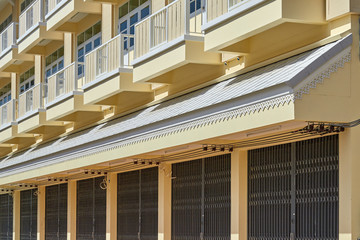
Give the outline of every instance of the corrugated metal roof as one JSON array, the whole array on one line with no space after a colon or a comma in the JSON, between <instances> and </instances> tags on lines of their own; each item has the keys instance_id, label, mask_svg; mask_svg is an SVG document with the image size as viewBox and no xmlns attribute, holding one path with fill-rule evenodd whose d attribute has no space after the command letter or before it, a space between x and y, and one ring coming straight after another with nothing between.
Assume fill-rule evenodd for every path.
<instances>
[{"instance_id":1,"label":"corrugated metal roof","mask_svg":"<svg viewBox=\"0 0 360 240\"><path fill-rule=\"evenodd\" d=\"M171 122L171 120L180 116L206 108L221 104L233 99L242 98L246 98L248 94L260 93L264 90L273 87L286 84L290 87L294 87L306 77L344 49L350 46L352 42L352 36L350 35L337 41L312 50L275 63L207 87L159 104L152 106L140 111L131 114L91 128L36 147L24 152L5 158L0 164L0 168L4 168L38 158L45 157L50 154L76 148L83 149L86 144L117 135L119 139L132 137L133 131L139 132L143 131L156 130L156 123L167 121Z\"/></svg>"}]
</instances>

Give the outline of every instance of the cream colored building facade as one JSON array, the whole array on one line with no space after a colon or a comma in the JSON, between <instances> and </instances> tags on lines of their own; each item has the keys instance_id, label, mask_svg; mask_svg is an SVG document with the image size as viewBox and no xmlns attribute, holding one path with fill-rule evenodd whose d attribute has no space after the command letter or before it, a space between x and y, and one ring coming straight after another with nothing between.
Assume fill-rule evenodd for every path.
<instances>
[{"instance_id":1,"label":"cream colored building facade","mask_svg":"<svg viewBox=\"0 0 360 240\"><path fill-rule=\"evenodd\" d=\"M356 120L360 118L360 54L359 50L360 4L357 0L27 0L0 0L0 239L69 239L123 239L164 240L203 239L236 240L299 239L354 240L360 238L360 148L360 128Z\"/></svg>"}]
</instances>

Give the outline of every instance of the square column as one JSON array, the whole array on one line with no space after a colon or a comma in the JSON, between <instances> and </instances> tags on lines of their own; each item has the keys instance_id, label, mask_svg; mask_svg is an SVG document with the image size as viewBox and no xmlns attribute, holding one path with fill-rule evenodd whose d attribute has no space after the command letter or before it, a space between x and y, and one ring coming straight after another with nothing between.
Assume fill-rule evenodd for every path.
<instances>
[{"instance_id":1,"label":"square column","mask_svg":"<svg viewBox=\"0 0 360 240\"><path fill-rule=\"evenodd\" d=\"M68 200L67 219L67 240L76 240L76 218L77 194L77 182L75 181L69 181L68 184Z\"/></svg>"},{"instance_id":2,"label":"square column","mask_svg":"<svg viewBox=\"0 0 360 240\"><path fill-rule=\"evenodd\" d=\"M170 164L165 163L161 163L159 167L159 172L158 177L159 175L158 196L158 240L171 240L171 175L172 169Z\"/></svg>"},{"instance_id":3,"label":"square column","mask_svg":"<svg viewBox=\"0 0 360 240\"><path fill-rule=\"evenodd\" d=\"M339 135L339 240L355 240L360 238L360 192L358 186L360 182L360 150L359 146L360 140L360 126L348 129Z\"/></svg>"},{"instance_id":4,"label":"square column","mask_svg":"<svg viewBox=\"0 0 360 240\"><path fill-rule=\"evenodd\" d=\"M13 240L20 240L20 191L14 191L13 196Z\"/></svg>"},{"instance_id":5,"label":"square column","mask_svg":"<svg viewBox=\"0 0 360 240\"><path fill-rule=\"evenodd\" d=\"M38 196L37 194L38 199L37 204L38 204L37 209L37 240L45 240L45 209L46 195L45 186L39 186L38 189Z\"/></svg>"},{"instance_id":6,"label":"square column","mask_svg":"<svg viewBox=\"0 0 360 240\"><path fill-rule=\"evenodd\" d=\"M35 55L35 64L34 62L35 68L35 77L34 75L35 81L35 85L39 84L39 83L43 82L44 77L45 61L43 56L39 55Z\"/></svg>"},{"instance_id":7,"label":"square column","mask_svg":"<svg viewBox=\"0 0 360 240\"><path fill-rule=\"evenodd\" d=\"M64 33L64 67L68 66L69 65L73 62L73 52L77 52L75 51L77 50L73 49L74 44L72 35L74 34L70 33Z\"/></svg>"},{"instance_id":8,"label":"square column","mask_svg":"<svg viewBox=\"0 0 360 240\"><path fill-rule=\"evenodd\" d=\"M106 203L107 201L106 208L106 240L116 240L117 238L117 175L116 173L112 173L107 175L107 194Z\"/></svg>"},{"instance_id":9,"label":"square column","mask_svg":"<svg viewBox=\"0 0 360 240\"><path fill-rule=\"evenodd\" d=\"M102 4L102 43L106 43L108 41L114 36L113 32L114 26L114 19L113 8L112 4L104 4L106 3Z\"/></svg>"},{"instance_id":10,"label":"square column","mask_svg":"<svg viewBox=\"0 0 360 240\"><path fill-rule=\"evenodd\" d=\"M231 240L247 240L247 189L248 185L247 180L247 163L248 165L247 156L247 150L242 150L236 149L231 155Z\"/></svg>"}]
</instances>

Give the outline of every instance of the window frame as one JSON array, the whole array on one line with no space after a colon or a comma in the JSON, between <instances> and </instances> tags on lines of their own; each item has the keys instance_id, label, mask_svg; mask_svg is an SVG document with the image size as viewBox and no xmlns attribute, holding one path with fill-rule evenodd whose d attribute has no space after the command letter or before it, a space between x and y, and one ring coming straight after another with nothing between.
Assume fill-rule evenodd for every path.
<instances>
[{"instance_id":1,"label":"window frame","mask_svg":"<svg viewBox=\"0 0 360 240\"><path fill-rule=\"evenodd\" d=\"M23 0L20 5L20 15L24 12L30 7L28 6L30 6L37 0L29 0L29 3L26 4L26 1L28 0ZM22 4L25 3L24 6L23 10L22 8Z\"/></svg>"},{"instance_id":2,"label":"window frame","mask_svg":"<svg viewBox=\"0 0 360 240\"><path fill-rule=\"evenodd\" d=\"M64 63L64 50L62 52L62 56L58 57L60 56L58 55L55 61L53 61L49 64L45 66L45 80L46 84L48 82L48 78L53 75L65 68ZM59 49L64 49L64 45L52 53L48 55L45 59L52 56L55 53L59 54L57 53L61 50ZM53 70L52 70L54 66L56 66L56 69L53 73ZM60 62L62 62L62 67L59 67ZM50 70L50 74L49 75L47 74L48 70ZM46 60L45 61L46 63Z\"/></svg>"},{"instance_id":3,"label":"window frame","mask_svg":"<svg viewBox=\"0 0 360 240\"><path fill-rule=\"evenodd\" d=\"M118 34L130 34L134 35L135 33L135 25L139 22L148 17L151 15L151 0L148 0L142 4L140 4L141 2L140 1L142 0L139 0L139 6L134 9L130 12L130 6L129 1L123 4L118 8L118 12L120 12L120 8L127 4L128 4L128 13L121 17L120 18L120 13L119 16L117 26L117 30ZM134 38L130 40L129 48L127 48L127 44L125 41L125 49L130 50L134 49ZM149 8L149 12L146 16L142 17L141 18L141 13L143 9L147 8L148 7ZM130 22L131 18L136 15L136 13L138 18L135 23L131 25ZM120 29L123 22L125 22L126 20L126 29L122 30ZM133 26L134 28L134 33L130 33Z\"/></svg>"},{"instance_id":4,"label":"window frame","mask_svg":"<svg viewBox=\"0 0 360 240\"><path fill-rule=\"evenodd\" d=\"M23 80L19 85L19 95L20 95L31 89L35 86L35 68L33 67L29 69L22 74L20 76L21 79L21 76L25 75L27 72L32 70L33 68L34 70L34 74L30 76L26 79ZM28 88L26 88L26 84L29 84ZM24 86L24 88L22 91L22 87Z\"/></svg>"},{"instance_id":5,"label":"window frame","mask_svg":"<svg viewBox=\"0 0 360 240\"><path fill-rule=\"evenodd\" d=\"M77 75L78 79L84 77L85 73L85 69L84 66L85 62L85 58L86 54L92 51L102 45L102 32L101 21L99 21L95 23L95 24L88 28L84 31L80 33L76 36L76 58L78 63L80 63L78 67L77 65ZM100 24L100 32L99 32L94 35L92 31L92 35L89 39L85 40L80 44L78 44L78 37L82 34L84 33L91 28L93 29L96 24ZM91 44L91 49L88 51L86 51L86 47L90 42ZM79 57L79 53L80 49L83 49L83 55ZM94 47L95 45L95 41L97 40L100 39L100 43ZM79 75L79 72L80 68L82 72ZM78 60L83 57L83 61Z\"/></svg>"}]
</instances>

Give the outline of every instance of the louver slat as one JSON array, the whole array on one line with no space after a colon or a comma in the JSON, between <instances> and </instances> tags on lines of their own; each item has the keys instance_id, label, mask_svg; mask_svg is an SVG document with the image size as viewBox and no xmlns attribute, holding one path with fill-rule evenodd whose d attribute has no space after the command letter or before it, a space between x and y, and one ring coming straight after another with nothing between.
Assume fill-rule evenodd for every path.
<instances>
[{"instance_id":1,"label":"louver slat","mask_svg":"<svg viewBox=\"0 0 360 240\"><path fill-rule=\"evenodd\" d=\"M4 195L0 195L0 239L5 240L12 240L13 226L13 197L7 194L2 194Z\"/></svg>"},{"instance_id":2,"label":"louver slat","mask_svg":"<svg viewBox=\"0 0 360 240\"><path fill-rule=\"evenodd\" d=\"M32 190L21 191L20 194L20 240L36 240L37 236L37 196L38 195L34 194L37 190L38 189L30 189Z\"/></svg>"}]
</instances>

